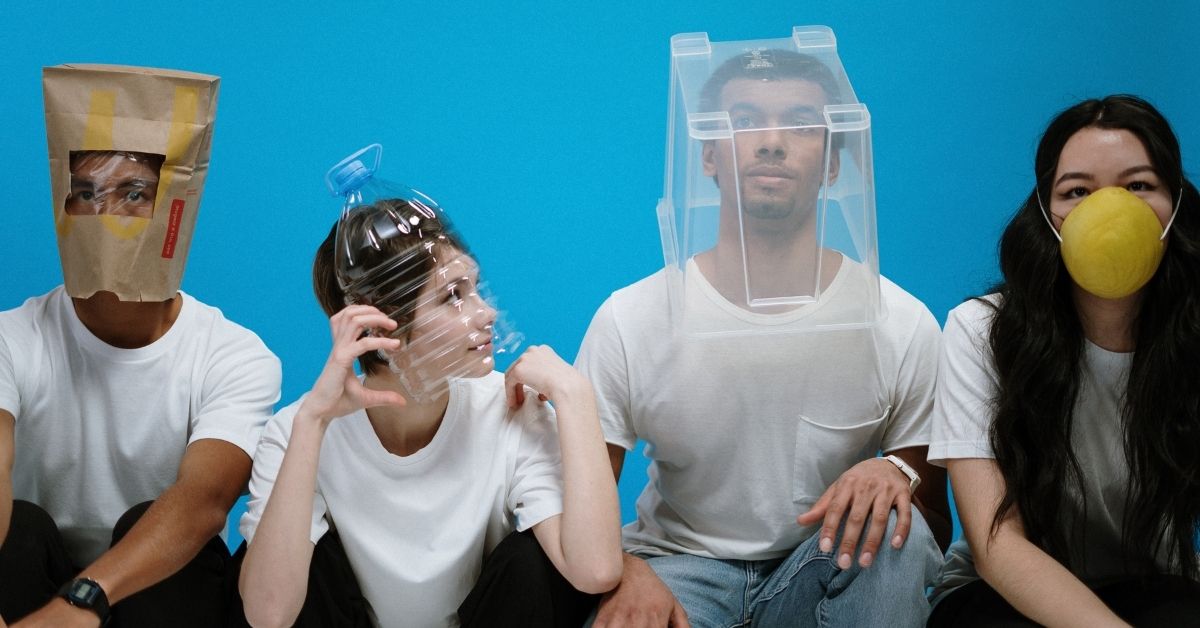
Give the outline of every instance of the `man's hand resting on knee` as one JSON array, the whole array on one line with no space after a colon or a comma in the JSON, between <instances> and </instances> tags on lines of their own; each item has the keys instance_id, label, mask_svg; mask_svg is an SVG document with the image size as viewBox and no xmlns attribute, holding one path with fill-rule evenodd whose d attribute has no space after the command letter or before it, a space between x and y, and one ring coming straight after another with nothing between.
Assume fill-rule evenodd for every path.
<instances>
[{"instance_id":1,"label":"man's hand resting on knee","mask_svg":"<svg viewBox=\"0 0 1200 628\"><path fill-rule=\"evenodd\" d=\"M593 628L661 628L669 626L673 628L689 628L686 613L667 586L663 583L645 561L629 554L625 554L623 574L619 586L602 597Z\"/></svg>"},{"instance_id":2,"label":"man's hand resting on knee","mask_svg":"<svg viewBox=\"0 0 1200 628\"><path fill-rule=\"evenodd\" d=\"M861 537L864 541L857 560L861 567L868 568L877 555L888 526L890 512L894 508L898 514L894 533L889 541L892 548L899 549L906 539L911 526L911 498L908 477L892 463L882 458L872 458L858 463L844 473L827 489L810 510L796 517L800 525L811 525L824 520L818 536L821 552L833 552L838 529L845 518L845 524L840 545L837 549L836 561L840 569L846 570L852 566L852 558Z\"/></svg>"}]
</instances>

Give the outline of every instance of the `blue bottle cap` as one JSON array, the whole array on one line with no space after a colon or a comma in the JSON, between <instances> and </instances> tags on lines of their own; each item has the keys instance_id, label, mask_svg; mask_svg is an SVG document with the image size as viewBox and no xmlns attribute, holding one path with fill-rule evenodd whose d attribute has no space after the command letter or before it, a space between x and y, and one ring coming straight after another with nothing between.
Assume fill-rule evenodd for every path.
<instances>
[{"instance_id":1,"label":"blue bottle cap","mask_svg":"<svg viewBox=\"0 0 1200 628\"><path fill-rule=\"evenodd\" d=\"M375 143L363 148L340 161L326 173L325 180L333 196L343 196L360 188L370 179L378 168L382 157L382 145ZM359 158L372 150L376 151L373 165L368 168Z\"/></svg>"}]
</instances>

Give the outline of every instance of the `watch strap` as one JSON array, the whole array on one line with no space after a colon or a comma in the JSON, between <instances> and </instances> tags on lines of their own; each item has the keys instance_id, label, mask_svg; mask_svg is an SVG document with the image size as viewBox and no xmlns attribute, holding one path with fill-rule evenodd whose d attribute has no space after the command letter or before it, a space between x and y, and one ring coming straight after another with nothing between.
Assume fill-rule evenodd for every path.
<instances>
[{"instance_id":1,"label":"watch strap","mask_svg":"<svg viewBox=\"0 0 1200 628\"><path fill-rule=\"evenodd\" d=\"M78 577L62 585L56 594L73 606L91 611L99 617L102 626L106 625L110 615L110 607L107 596L102 587L95 580L85 577Z\"/></svg>"},{"instance_id":2,"label":"watch strap","mask_svg":"<svg viewBox=\"0 0 1200 628\"><path fill-rule=\"evenodd\" d=\"M888 454L885 458L899 469L909 480L909 490L911 495L919 485L921 480L919 474L901 458L897 456Z\"/></svg>"}]
</instances>

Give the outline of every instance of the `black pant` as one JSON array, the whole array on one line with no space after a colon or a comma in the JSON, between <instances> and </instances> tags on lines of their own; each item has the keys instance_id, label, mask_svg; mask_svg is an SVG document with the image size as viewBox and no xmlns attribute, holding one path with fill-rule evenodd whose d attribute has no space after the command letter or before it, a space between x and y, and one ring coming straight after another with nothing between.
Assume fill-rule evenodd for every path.
<instances>
[{"instance_id":1,"label":"black pant","mask_svg":"<svg viewBox=\"0 0 1200 628\"><path fill-rule=\"evenodd\" d=\"M488 627L580 627L599 602L600 596L581 593L571 586L547 557L531 531L520 533L514 532L502 541L484 563L480 578L457 611L463 628Z\"/></svg>"},{"instance_id":2,"label":"black pant","mask_svg":"<svg viewBox=\"0 0 1200 628\"><path fill-rule=\"evenodd\" d=\"M10 623L36 610L52 600L60 586L74 577L81 570L69 560L60 532L54 521L41 507L26 501L14 500L9 532L0 549L0 616ZM110 627L191 626L209 628L225 623L231 580L228 574L230 559L227 547L220 537L214 537L201 550L194 559L172 576L113 605ZM112 541L114 545L129 531L152 502L143 502L124 513L113 528Z\"/></svg>"},{"instance_id":3,"label":"black pant","mask_svg":"<svg viewBox=\"0 0 1200 628\"><path fill-rule=\"evenodd\" d=\"M306 599L299 615L293 626L305 628L372 628L368 604L363 596L338 534L335 529L330 529L315 546L310 564ZM232 590L234 594L229 623L230 628L250 628L245 618L243 604L235 586ZM247 550L247 545L243 542L233 557L234 573L239 572Z\"/></svg>"},{"instance_id":4,"label":"black pant","mask_svg":"<svg viewBox=\"0 0 1200 628\"><path fill-rule=\"evenodd\" d=\"M484 562L479 580L457 611L463 628L488 627L520 627L524 628L579 627L598 602L599 596L580 593L565 580L549 560L531 532L514 533L504 539ZM362 594L336 530L329 530L315 546L310 570L307 596L295 626L299 628L370 628L369 606ZM247 626L244 617L237 617L232 626ZM244 544L235 556L235 562L240 562L245 550Z\"/></svg>"},{"instance_id":5,"label":"black pant","mask_svg":"<svg viewBox=\"0 0 1200 628\"><path fill-rule=\"evenodd\" d=\"M1200 584L1175 576L1154 576L1144 579L1133 579L1103 586L1092 591L1114 612L1131 625L1159 628L1200 626ZM936 605L927 624L929 628L968 626L974 628L1013 628L1039 625L1021 614L983 580L977 580L952 592Z\"/></svg>"}]
</instances>

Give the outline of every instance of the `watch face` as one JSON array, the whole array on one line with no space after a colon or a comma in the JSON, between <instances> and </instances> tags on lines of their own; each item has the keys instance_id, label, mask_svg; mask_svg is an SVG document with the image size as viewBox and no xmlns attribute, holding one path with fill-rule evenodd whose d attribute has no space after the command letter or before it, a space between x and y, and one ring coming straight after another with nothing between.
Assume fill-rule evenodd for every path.
<instances>
[{"instance_id":1,"label":"watch face","mask_svg":"<svg viewBox=\"0 0 1200 628\"><path fill-rule=\"evenodd\" d=\"M90 581L82 580L75 580L66 594L72 598L72 599L85 605L92 605L100 592L100 587Z\"/></svg>"}]
</instances>

